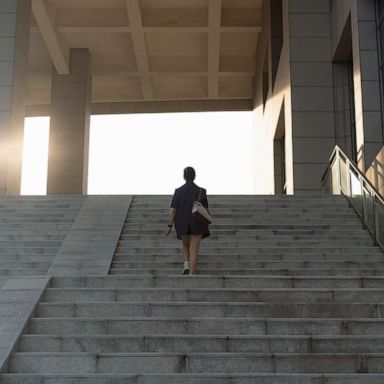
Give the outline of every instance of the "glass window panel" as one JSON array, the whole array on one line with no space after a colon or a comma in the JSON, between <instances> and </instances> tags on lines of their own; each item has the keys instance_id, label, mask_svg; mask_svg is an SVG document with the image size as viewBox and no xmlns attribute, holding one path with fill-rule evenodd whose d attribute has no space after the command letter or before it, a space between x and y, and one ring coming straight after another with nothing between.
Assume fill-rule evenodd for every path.
<instances>
[{"instance_id":1,"label":"glass window panel","mask_svg":"<svg viewBox=\"0 0 384 384\"><path fill-rule=\"evenodd\" d=\"M331 165L332 183L331 187L332 193L332 194L337 195L338 195L341 193L340 188L340 175L339 170L338 161L336 161Z\"/></svg>"},{"instance_id":2,"label":"glass window panel","mask_svg":"<svg viewBox=\"0 0 384 384\"><path fill-rule=\"evenodd\" d=\"M365 221L368 227L372 232L373 234L374 230L374 224L373 205L373 200L372 196L368 191L364 189L364 195L365 217Z\"/></svg>"},{"instance_id":3,"label":"glass window panel","mask_svg":"<svg viewBox=\"0 0 384 384\"><path fill-rule=\"evenodd\" d=\"M381 245L384 246L384 205L377 203L376 206L376 210L378 226L378 239Z\"/></svg>"},{"instance_id":4,"label":"glass window panel","mask_svg":"<svg viewBox=\"0 0 384 384\"><path fill-rule=\"evenodd\" d=\"M382 15L384 11L384 1L382 0L377 0L378 4L379 14Z\"/></svg>"},{"instance_id":5,"label":"glass window panel","mask_svg":"<svg viewBox=\"0 0 384 384\"><path fill-rule=\"evenodd\" d=\"M351 185L351 202L360 215L361 217L362 215L362 195L361 193L362 189L361 184L359 179L354 173L350 171Z\"/></svg>"},{"instance_id":6,"label":"glass window panel","mask_svg":"<svg viewBox=\"0 0 384 384\"><path fill-rule=\"evenodd\" d=\"M343 159L340 159L340 175L341 187L344 194L348 194L348 175L347 168L346 164Z\"/></svg>"}]
</instances>

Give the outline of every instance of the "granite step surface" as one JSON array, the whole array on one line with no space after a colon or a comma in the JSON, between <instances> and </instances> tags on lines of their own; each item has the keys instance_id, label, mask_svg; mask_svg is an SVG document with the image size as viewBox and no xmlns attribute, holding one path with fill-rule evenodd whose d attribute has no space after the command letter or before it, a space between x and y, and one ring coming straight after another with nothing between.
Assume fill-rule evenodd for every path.
<instances>
[{"instance_id":1,"label":"granite step surface","mask_svg":"<svg viewBox=\"0 0 384 384\"><path fill-rule=\"evenodd\" d=\"M164 233L169 214L170 196L135 196L128 213L108 276L72 276L52 278L10 359L7 372L0 376L0 383L57 384L91 383L180 384L383 384L384 377L384 255L361 224L356 214L343 197L315 196L210 196L210 206L216 218L211 228L212 236L202 242L197 276L183 276L180 243L173 234L166 239ZM20 247L14 263L27 263L26 257L45 255L48 238L36 238L42 243L31 251ZM14 238L0 237L0 248L10 253L7 242ZM25 232L23 242L31 232Z\"/></svg>"}]
</instances>

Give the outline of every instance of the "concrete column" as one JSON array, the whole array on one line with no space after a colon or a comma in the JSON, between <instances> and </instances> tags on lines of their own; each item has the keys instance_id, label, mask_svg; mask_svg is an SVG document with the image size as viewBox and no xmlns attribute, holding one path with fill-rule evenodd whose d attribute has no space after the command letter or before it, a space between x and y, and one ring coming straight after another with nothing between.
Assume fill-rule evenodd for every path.
<instances>
[{"instance_id":1,"label":"concrete column","mask_svg":"<svg viewBox=\"0 0 384 384\"><path fill-rule=\"evenodd\" d=\"M25 108L27 92L27 73L29 42L31 7L31 0L8 0L0 2L0 194L20 195L24 126Z\"/></svg>"},{"instance_id":2,"label":"concrete column","mask_svg":"<svg viewBox=\"0 0 384 384\"><path fill-rule=\"evenodd\" d=\"M71 49L70 75L58 75L55 69L53 69L52 90L52 103L50 133L48 175L47 190L48 194L87 194L88 164L88 154L91 99L90 53L88 49Z\"/></svg>"},{"instance_id":3,"label":"concrete column","mask_svg":"<svg viewBox=\"0 0 384 384\"><path fill-rule=\"evenodd\" d=\"M328 164L328 160L335 145L334 98L331 47L330 4L328 0L320 1L289 1L289 12L290 34L289 38L291 75L293 163L294 181L294 189L296 194L321 193L321 178Z\"/></svg>"}]
</instances>

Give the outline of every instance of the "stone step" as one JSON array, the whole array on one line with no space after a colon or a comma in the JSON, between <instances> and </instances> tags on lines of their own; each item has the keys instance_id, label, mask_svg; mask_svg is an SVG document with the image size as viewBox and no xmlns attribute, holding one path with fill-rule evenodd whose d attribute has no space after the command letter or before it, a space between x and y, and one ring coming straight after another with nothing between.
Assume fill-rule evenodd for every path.
<instances>
[{"instance_id":1,"label":"stone step","mask_svg":"<svg viewBox=\"0 0 384 384\"><path fill-rule=\"evenodd\" d=\"M246 263L242 264L242 262L230 264L223 263L223 266L213 266L202 264L198 265L198 271L205 274L210 274L209 271L215 271L221 274L226 274L225 271L232 271L231 275L236 271L244 271L248 270L249 274L253 274L251 271L264 268L267 269L288 269L286 270L295 269L319 269L324 268L329 269L348 268L383 268L383 261L331 261L327 260L315 261L271 261L266 259L263 261L255 261L251 263ZM125 266L124 263L112 262L112 270L126 270L137 271L144 268L130 268ZM167 273L166 271L179 271L181 266L181 261L178 268L165 265L161 268L156 268L157 271ZM152 271L156 269L148 268L147 271Z\"/></svg>"},{"instance_id":2,"label":"stone step","mask_svg":"<svg viewBox=\"0 0 384 384\"><path fill-rule=\"evenodd\" d=\"M17 214L21 213L24 214L36 214L34 213L43 214L71 214L75 217L77 215L80 207L79 205L72 205L56 204L53 206L42 206L38 207L34 206L34 207L18 205L16 206L11 206L7 207L6 205L0 203L0 214L14 213Z\"/></svg>"},{"instance_id":3,"label":"stone step","mask_svg":"<svg viewBox=\"0 0 384 384\"><path fill-rule=\"evenodd\" d=\"M36 314L40 318L79 318L93 320L97 319L118 318L153 317L158 317L162 316L180 318L192 317L197 313L202 313L202 317L257 319L290 318L306 319L315 318L345 318L349 319L358 318L384 318L384 301L375 303L362 302L358 303L305 301L299 302L282 301L268 302L161 302L146 303L142 302L103 302L94 300L86 302L77 301L71 302L42 302L38 305ZM212 331L214 334L221 331ZM236 334L236 330L232 331Z\"/></svg>"},{"instance_id":4,"label":"stone step","mask_svg":"<svg viewBox=\"0 0 384 384\"><path fill-rule=\"evenodd\" d=\"M275 201L284 200L282 201L301 200L313 200L320 199L318 200L337 201L345 201L345 197L338 195L326 195L317 193L319 194L297 195L254 195L250 194L240 195L231 195L209 194L209 199L226 200L233 200L237 201L242 200L253 200L258 201L262 200ZM173 198L171 194L166 194L162 195L133 195L133 203L136 204L141 202L156 201L160 201Z\"/></svg>"},{"instance_id":5,"label":"stone step","mask_svg":"<svg viewBox=\"0 0 384 384\"><path fill-rule=\"evenodd\" d=\"M141 287L150 287L155 288L160 287L207 288L258 288L262 287L295 288L327 288L331 287L346 288L384 288L384 276L356 276L344 277L340 276L334 277L330 276L310 277L294 276L290 277L280 276L225 276L221 277L213 276L196 276L192 279L182 275L156 276L142 275L144 276L88 276L56 277L52 278L50 284L50 288L104 288L117 289Z\"/></svg>"},{"instance_id":6,"label":"stone step","mask_svg":"<svg viewBox=\"0 0 384 384\"><path fill-rule=\"evenodd\" d=\"M251 384L373 384L384 383L384 255L373 241L343 197L309 196L208 196L215 221L211 228L212 236L201 244L198 276L182 276L181 243L173 235L166 239L164 233L169 214L170 196L135 196L123 229L109 276L78 276L53 278L20 340L19 349L10 359L9 369L12 375L1 375L0 382L38 384L58 383L72 384L76 383L195 384ZM69 217L74 221L75 213L65 209L39 214L35 211L13 211L8 207L2 211L0 197L0 213L10 226L0 220L0 266L16 265L33 266L33 258L49 265L43 258L48 257L49 241L61 242L61 236L69 227L56 227ZM56 218L59 223L27 222L33 219L46 220ZM12 229L21 234L13 238ZM58 247L49 247L53 254Z\"/></svg>"},{"instance_id":7,"label":"stone step","mask_svg":"<svg viewBox=\"0 0 384 384\"><path fill-rule=\"evenodd\" d=\"M0 269L0 276L14 277L27 276L46 276L46 275L48 271L47 269L36 269L38 268L32 269L24 269L16 268L14 269Z\"/></svg>"},{"instance_id":8,"label":"stone step","mask_svg":"<svg viewBox=\"0 0 384 384\"><path fill-rule=\"evenodd\" d=\"M247 228L242 228L238 226L233 226L225 228L215 228L213 231L211 226L212 235L219 236L256 236L260 230L271 229L278 227L284 229L306 228L304 227L315 229L320 227L316 225L313 226L305 225L294 226L290 225L283 225L277 224L276 226L272 225L261 225L253 226L252 225L253 229ZM124 228L122 233L125 234L145 236L164 236L166 225L166 221L163 225L156 229L150 229L140 228L130 229ZM362 229L361 225L359 223L350 225L329 226L330 231L342 229L347 230L351 233L361 233ZM327 225L322 227L328 227ZM174 235L174 232L171 233Z\"/></svg>"},{"instance_id":9,"label":"stone step","mask_svg":"<svg viewBox=\"0 0 384 384\"><path fill-rule=\"evenodd\" d=\"M63 374L70 372L74 374L103 373L126 373L130 374L159 373L277 373L382 373L384 362L384 354L355 354L351 353L339 354L325 353L299 354L291 353L287 354L225 353L123 353L99 354L79 353L24 353L20 352L14 354L9 364L10 371L17 373Z\"/></svg>"},{"instance_id":10,"label":"stone step","mask_svg":"<svg viewBox=\"0 0 384 384\"><path fill-rule=\"evenodd\" d=\"M309 207L301 207L301 212L291 213L290 210L294 210L294 207L275 207L279 208L280 212L274 211L269 212L266 207L264 211L260 211L260 208L254 207L254 208L245 206L236 208L234 207L210 207L209 209L215 219L217 214L219 219L225 218L225 216L233 217L234 221L237 221L248 218L253 219L263 218L264 220L268 220L268 218L278 220L279 217L286 218L291 216L297 218L303 217L304 219L313 218L326 218L324 217L336 218L341 217L335 212L335 208L334 204L329 206L319 206L315 208ZM145 215L144 218L159 217L168 217L170 213L170 208L164 207L160 207L151 209L147 208L137 209L131 208L129 212L134 216L131 217L139 219L138 215ZM351 219L358 219L356 214L351 208L345 213L341 215ZM130 220L130 214L126 220ZM334 211L330 211L332 207Z\"/></svg>"},{"instance_id":11,"label":"stone step","mask_svg":"<svg viewBox=\"0 0 384 384\"><path fill-rule=\"evenodd\" d=\"M310 269L323 268L345 268L349 267L360 268L381 268L383 264L383 260L375 261L371 260L353 261L345 261L323 260L314 261L284 260L275 260L273 261L266 259L250 262L241 262L239 261L232 263L225 262L207 263L202 262L198 264L198 270L201 273L208 274L205 272L216 270L223 273L227 270L232 271L231 276L235 270L244 271L249 270L252 275L252 270L264 268L285 269L302 269L306 268ZM147 265L131 265L123 261L121 262L113 262L111 266L111 270L145 270L150 271L157 270L158 272L173 271L181 272L183 265L181 259L178 263L157 263L153 266Z\"/></svg>"},{"instance_id":12,"label":"stone step","mask_svg":"<svg viewBox=\"0 0 384 384\"><path fill-rule=\"evenodd\" d=\"M237 214L233 213L220 213L214 212L215 224L219 223L238 222L251 222L263 220L268 221L268 219L276 219L279 217L287 218L294 217L302 217L306 219L311 218L336 218L341 216L354 220L356 214L348 209L347 213L336 215L334 209L328 213L323 209L319 209L318 212L307 212L309 213L296 212L299 210L295 209L291 213L287 213L277 210L276 213L261 212ZM137 213L139 214L130 213L125 222L127 224L144 222L149 223L161 223L168 219L169 215L169 211L168 214L163 214L155 213L151 214L147 213Z\"/></svg>"},{"instance_id":13,"label":"stone step","mask_svg":"<svg viewBox=\"0 0 384 384\"><path fill-rule=\"evenodd\" d=\"M306 233L298 234L293 232L278 233L274 233L274 231L265 232L259 231L257 233L247 236L241 234L235 235L218 235L214 232L209 238L209 242L212 243L223 241L244 241L273 240L277 239L284 240L309 240L307 239L321 240L325 239L335 241L342 240L340 241L351 240L350 232L336 233L328 231L324 232ZM164 240L164 234L160 235L133 235L128 232L127 233L123 232L120 237L120 241L141 241ZM353 235L355 239L372 239L371 235L367 232L362 230L357 232ZM32 234L30 235L19 235L19 237L24 236L35 236ZM58 239L63 237L58 235ZM50 237L54 237L51 235L46 235ZM173 237L168 239L172 241Z\"/></svg>"},{"instance_id":14,"label":"stone step","mask_svg":"<svg viewBox=\"0 0 384 384\"><path fill-rule=\"evenodd\" d=\"M0 269L31 269L29 268L36 269L47 269L51 266L51 262L41 261L37 261L33 260L29 261L19 261L9 260L7 261L0 261Z\"/></svg>"},{"instance_id":15,"label":"stone step","mask_svg":"<svg viewBox=\"0 0 384 384\"><path fill-rule=\"evenodd\" d=\"M12 255L0 255L0 262L4 262L11 261L16 262L14 261L27 262L51 262L54 258L55 255L44 254L42 255L23 255L16 254Z\"/></svg>"},{"instance_id":16,"label":"stone step","mask_svg":"<svg viewBox=\"0 0 384 384\"><path fill-rule=\"evenodd\" d=\"M302 247L297 243L292 246L282 246L246 247L219 247L212 244L206 243L201 246L200 254L211 254L215 252L219 254L242 255L266 254L304 254L308 253L325 254L333 253L348 254L357 254L374 253L383 254L379 247L355 246L354 247L342 246L341 247L336 244L327 243L326 245L316 246L310 244ZM146 254L148 255L181 254L181 242L176 242L174 243L170 243L165 247L161 245L154 246L153 244L137 244L136 247L132 244L123 247L118 245L115 252L115 255L129 255L133 254L140 255Z\"/></svg>"},{"instance_id":17,"label":"stone step","mask_svg":"<svg viewBox=\"0 0 384 384\"><path fill-rule=\"evenodd\" d=\"M0 210L0 215L1 219L17 219L22 220L34 218L39 219L72 219L72 220L76 217L78 212L71 213L69 212L64 213L56 212L52 209L46 212L34 211L33 210L29 213L27 213L22 210L13 212L10 210L5 212Z\"/></svg>"},{"instance_id":18,"label":"stone step","mask_svg":"<svg viewBox=\"0 0 384 384\"><path fill-rule=\"evenodd\" d=\"M212 267L217 267L217 263L223 264L227 262L233 263L252 262L263 260L274 261L322 261L320 260L353 262L358 261L384 261L384 255L378 253L374 254L340 254L334 253L324 254L318 253L296 254L292 253L284 254L271 254L235 255L227 254L219 255L211 253L202 252L199 256L199 263L200 267L204 263L213 263ZM151 268L151 269L164 267L165 263L173 263L173 267L179 267L182 259L181 252L167 255L149 255L119 254L114 257L114 262L126 262L128 268Z\"/></svg>"},{"instance_id":19,"label":"stone step","mask_svg":"<svg viewBox=\"0 0 384 384\"><path fill-rule=\"evenodd\" d=\"M67 335L63 336L59 335L23 335L20 340L19 352L65 352L107 353L162 352L167 353L171 352L182 353L232 353L304 353L308 354L315 353L384 353L384 336L269 336L255 336L249 335L243 336L229 335L225 336L195 335L187 335L183 334L167 335L150 334L141 336L124 334L116 335Z\"/></svg>"},{"instance_id":20,"label":"stone step","mask_svg":"<svg viewBox=\"0 0 384 384\"><path fill-rule=\"evenodd\" d=\"M18 222L12 223L0 223L0 232L3 233L3 230L8 231L13 230L14 232L19 231L30 230L39 231L40 233L44 233L52 231L59 231L65 234L71 226L73 222L65 223L62 222L58 223L41 223L43 222L29 223Z\"/></svg>"},{"instance_id":21,"label":"stone step","mask_svg":"<svg viewBox=\"0 0 384 384\"><path fill-rule=\"evenodd\" d=\"M355 247L351 248L343 247L324 247L320 248L308 247L301 247L297 245L294 247L240 247L223 247L207 246L207 243L203 243L200 248L199 252L199 256L222 255L230 255L234 257L239 256L244 256L246 257L256 255L289 255L293 254L298 255L314 254L327 256L331 254L340 255L372 255L374 254L383 255L382 250L378 247ZM170 243L173 247L154 247L143 244L139 247L124 247L115 251L115 256L147 256L170 255L181 255L181 242L178 241L174 243Z\"/></svg>"},{"instance_id":22,"label":"stone step","mask_svg":"<svg viewBox=\"0 0 384 384\"><path fill-rule=\"evenodd\" d=\"M8 202L0 201L0 211L7 211L12 210L16 212L33 212L31 211L44 212L54 211L63 212L70 212L76 214L76 211L80 210L84 202L77 203L77 202L68 203L52 202L40 202L42 203L34 202L25 202L21 201L17 202L13 202L7 201Z\"/></svg>"},{"instance_id":23,"label":"stone step","mask_svg":"<svg viewBox=\"0 0 384 384\"><path fill-rule=\"evenodd\" d=\"M336 288L332 289L318 288L208 288L201 289L195 288L186 289L180 288L131 288L127 289L89 288L48 288L42 297L45 302L72 302L76 303L85 302L165 302L222 302L226 303L239 302L338 302L350 303L369 302L384 302L384 289L380 288Z\"/></svg>"},{"instance_id":24,"label":"stone step","mask_svg":"<svg viewBox=\"0 0 384 384\"><path fill-rule=\"evenodd\" d=\"M23 225L29 224L29 225L33 224L46 223L71 223L73 222L73 218L55 218L47 217L45 218L41 217L37 217L23 218L21 219L13 217L5 218L1 218L0 216L0 224L18 224L22 221Z\"/></svg>"},{"instance_id":25,"label":"stone step","mask_svg":"<svg viewBox=\"0 0 384 384\"><path fill-rule=\"evenodd\" d=\"M32 247L50 247L48 248L56 247L60 247L62 243L62 240L56 241L58 240L29 240L21 241L23 240L12 241L2 240L4 241L0 241L0 250L3 248L16 246L15 245L16 243L19 248L23 247L27 248Z\"/></svg>"},{"instance_id":26,"label":"stone step","mask_svg":"<svg viewBox=\"0 0 384 384\"><path fill-rule=\"evenodd\" d=\"M24 255L22 256L31 255L42 255L42 254L55 256L59 247L55 246L56 247L41 247L29 246L22 247L15 245L11 246L5 247L0 247L0 254L4 256L7 255Z\"/></svg>"},{"instance_id":27,"label":"stone step","mask_svg":"<svg viewBox=\"0 0 384 384\"><path fill-rule=\"evenodd\" d=\"M255 204L259 205L266 204L270 205L275 204L342 204L347 205L348 201L343 197L322 196L314 197L314 196L305 198L294 196L278 198L274 196L271 198L264 197L258 198L249 198L237 196L229 198L230 197L215 196L209 195L208 198L210 204L223 204L244 205ZM132 207L141 206L164 205L169 205L172 200L172 196L167 196L161 199L157 196L153 199L149 199L137 200L135 196L132 203Z\"/></svg>"},{"instance_id":28,"label":"stone step","mask_svg":"<svg viewBox=\"0 0 384 384\"><path fill-rule=\"evenodd\" d=\"M356 228L361 228L361 222L356 218L348 218L344 220L343 217L327 218L294 218L276 217L275 221L267 218L260 218L253 220L246 221L242 220L238 222L232 220L227 222L218 223L214 222L209 228L213 230L223 229L242 230L254 230L265 227L268 228L275 228L275 224L281 227L289 228L295 225L299 225L307 227L312 225L316 226L323 225L337 225L346 228L346 226ZM139 223L125 223L124 229L127 231L136 229L144 229L150 232L153 231L164 228L164 223L156 224L144 222ZM168 219L165 215L164 222L166 224Z\"/></svg>"},{"instance_id":29,"label":"stone step","mask_svg":"<svg viewBox=\"0 0 384 384\"><path fill-rule=\"evenodd\" d=\"M243 234L225 235L213 233L209 238L209 242L234 240L241 241L264 240L282 239L284 240L288 239L301 240L314 239L319 240L323 239L340 240L351 240L351 236L349 231L339 232L335 233L334 231L302 231L300 234L300 231L288 230L283 232L272 230L266 231L264 230L256 232L247 236ZM164 239L164 234L160 235L144 235L140 236L131 234L127 231L121 233L120 240L126 241L139 240L143 241ZM359 230L354 233L354 238L363 239L373 239L367 231ZM32 237L34 234L28 235L21 234L18 236L25 236ZM54 235L46 235L51 237ZM58 234L57 237L61 237Z\"/></svg>"},{"instance_id":30,"label":"stone step","mask_svg":"<svg viewBox=\"0 0 384 384\"><path fill-rule=\"evenodd\" d=\"M0 375L1 384L44 384L48 383L63 384L161 384L268 384L382 384L384 381L384 374L302 374L298 373L290 374L257 374L245 373L239 374L189 374L185 373L181 374L146 374L142 375L114 374L106 374L68 375L11 374L13 375L5 374Z\"/></svg>"},{"instance_id":31,"label":"stone step","mask_svg":"<svg viewBox=\"0 0 384 384\"><path fill-rule=\"evenodd\" d=\"M210 241L209 239L200 246L205 249L215 247L220 247L224 248L229 247L243 248L256 247L288 247L293 245L297 246L298 241L293 239L289 240L276 238L275 240L259 240L239 241L235 239L226 241ZM322 241L313 239L299 240L303 247L314 247L318 248L330 246L345 247L368 247L373 245L373 239L357 239L353 238L350 240L338 241L325 239ZM180 242L176 241L171 242L166 240L162 240L149 240L146 242L146 246L159 247L180 247ZM143 244L143 241L135 240L119 240L117 247L118 250L123 248L128 249L134 247L138 247ZM0 242L0 246L14 245L14 242ZM41 246L45 246L44 242L33 242L33 245ZM57 246L61 242L53 242L45 242L48 246L51 244ZM18 242L22 245L26 246L29 242Z\"/></svg>"},{"instance_id":32,"label":"stone step","mask_svg":"<svg viewBox=\"0 0 384 384\"><path fill-rule=\"evenodd\" d=\"M239 208L250 207L260 208L267 207L279 207L284 208L288 207L299 206L302 208L306 208L323 206L327 207L331 206L342 207L348 207L348 203L347 200L338 200L316 199L296 199L268 200L250 200L246 201L236 200L217 200L208 198L209 206L218 208L235 207ZM171 203L171 199L167 200L138 203L134 201L131 207L133 210L142 209L146 209L150 210L159 208L166 209L170 208Z\"/></svg>"},{"instance_id":33,"label":"stone step","mask_svg":"<svg viewBox=\"0 0 384 384\"><path fill-rule=\"evenodd\" d=\"M261 275L296 276L319 276L323 275L330 276L356 276L375 275L380 276L384 275L384 266L381 268L370 268L365 266L360 268L353 267L327 268L295 268L291 269L283 268L268 268L246 269L211 269L197 270L197 275L214 275L218 276L235 275L243 276L244 275ZM109 273L112 275L149 275L153 276L176 275L181 275L181 268L165 269L136 269L132 268L128 269L115 269L111 268ZM187 276L190 278L195 278L191 276Z\"/></svg>"},{"instance_id":34,"label":"stone step","mask_svg":"<svg viewBox=\"0 0 384 384\"><path fill-rule=\"evenodd\" d=\"M226 303L209 303L212 305L211 314L218 316L221 314L221 318L230 317L238 318L242 316L235 312L237 311L244 316L242 318L277 318L281 317L286 318L344 318L383 318L383 303L356 303L314 302L278 302ZM63 303L63 308L58 307L59 303L42 302L37 315L45 317L86 318L88 313L90 320L107 318L108 315L121 318L133 317L132 313L136 315L145 314L152 314L144 311L149 308L144 302L142 306L135 304L130 307L128 302L116 303L111 302L109 307L107 302ZM203 310L209 306L205 303L185 303L186 308L182 310L189 312L193 309ZM154 303L157 308L163 307L168 309L182 307L182 303L171 303ZM73 312L73 306L77 305L76 312ZM100 305L99 312L97 307L98 303ZM213 331L214 334L219 331ZM237 332L233 330L234 334Z\"/></svg>"},{"instance_id":35,"label":"stone step","mask_svg":"<svg viewBox=\"0 0 384 384\"><path fill-rule=\"evenodd\" d=\"M38 233L32 234L23 234L19 233L15 234L6 234L1 230L0 239L0 244L3 244L3 242L12 242L32 244L36 242L49 242L53 241L61 243L65 237L65 233L55 235L51 234L44 234Z\"/></svg>"},{"instance_id":36,"label":"stone step","mask_svg":"<svg viewBox=\"0 0 384 384\"><path fill-rule=\"evenodd\" d=\"M127 334L144 335L153 333L170 334L228 335L317 335L338 336L353 335L357 336L366 335L384 335L384 318L378 318L252 318L245 318L240 315L236 318L210 317L204 312L197 312L189 313L184 316L175 305L168 304L168 311L156 306L151 306L152 317L145 316L121 317L116 318L109 316L102 318L62 318L58 317L46 318L31 318L28 327L28 334L54 335L81 334ZM197 314L208 316L197 318L192 316ZM209 305L205 305L205 309L209 309ZM52 305L46 306L52 308Z\"/></svg>"},{"instance_id":37,"label":"stone step","mask_svg":"<svg viewBox=\"0 0 384 384\"><path fill-rule=\"evenodd\" d=\"M348 200L344 198L338 200L338 199L315 198L305 199L255 199L218 199L208 196L209 206L237 206L241 207L248 206L256 206L260 207L265 206L273 206L278 205L289 206L300 205L301 207L305 206L328 205L341 206L348 207ZM132 208L144 208L151 209L151 207L170 207L172 199L171 196L167 199L138 202L134 199L131 205Z\"/></svg>"},{"instance_id":38,"label":"stone step","mask_svg":"<svg viewBox=\"0 0 384 384\"><path fill-rule=\"evenodd\" d=\"M332 212L324 212L324 210L320 210L317 212L291 212L293 213L285 212L276 212L254 213L253 215L245 214L244 215L240 214L236 215L230 214L226 218L221 214L217 218L215 212L211 211L211 212L215 219L215 224L220 223L220 224L231 223L238 221L245 224L251 224L255 222L281 219L284 220L290 219L317 220L331 219L333 220L340 219L341 215L333 210ZM167 215L153 215L147 214L147 217L136 217L128 216L125 224L136 224L144 221L149 224L161 222L167 219ZM356 220L357 218L356 214L352 211L349 211L341 216L346 220Z\"/></svg>"}]
</instances>

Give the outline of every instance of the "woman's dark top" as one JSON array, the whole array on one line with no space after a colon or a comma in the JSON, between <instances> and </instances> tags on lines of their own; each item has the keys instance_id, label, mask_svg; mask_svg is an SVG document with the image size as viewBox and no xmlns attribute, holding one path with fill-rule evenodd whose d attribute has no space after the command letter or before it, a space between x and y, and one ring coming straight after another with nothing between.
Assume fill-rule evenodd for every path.
<instances>
[{"instance_id":1,"label":"woman's dark top","mask_svg":"<svg viewBox=\"0 0 384 384\"><path fill-rule=\"evenodd\" d=\"M175 190L171 205L171 208L176 209L175 224L176 233L179 240L181 236L189 234L201 234L203 238L204 238L210 235L208 225L202 223L192 216L192 211L193 203L198 200L200 189L197 185L190 181L188 181L183 186ZM205 189L201 188L201 197L200 201L204 207L208 208L208 202Z\"/></svg>"}]
</instances>

